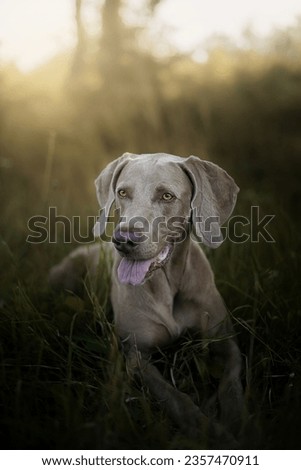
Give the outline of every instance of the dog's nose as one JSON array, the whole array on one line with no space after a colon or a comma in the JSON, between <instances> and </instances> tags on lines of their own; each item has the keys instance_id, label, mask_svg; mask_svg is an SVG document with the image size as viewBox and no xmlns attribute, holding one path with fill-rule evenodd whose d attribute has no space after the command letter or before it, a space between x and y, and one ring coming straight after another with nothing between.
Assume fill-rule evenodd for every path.
<instances>
[{"instance_id":1,"label":"dog's nose","mask_svg":"<svg viewBox=\"0 0 301 470\"><path fill-rule=\"evenodd\" d=\"M141 238L138 233L117 229L114 233L112 238L112 242L113 242L115 246L119 251L128 252L136 247L139 242Z\"/></svg>"}]
</instances>

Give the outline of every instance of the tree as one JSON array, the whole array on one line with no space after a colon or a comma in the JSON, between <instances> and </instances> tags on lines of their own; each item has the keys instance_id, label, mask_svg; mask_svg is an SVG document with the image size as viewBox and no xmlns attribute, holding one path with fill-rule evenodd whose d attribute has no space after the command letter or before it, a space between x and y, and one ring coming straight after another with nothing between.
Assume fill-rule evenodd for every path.
<instances>
[{"instance_id":1,"label":"tree","mask_svg":"<svg viewBox=\"0 0 301 470\"><path fill-rule=\"evenodd\" d=\"M120 14L120 9L122 0L106 0L102 8L102 43L103 49L113 56L111 58L116 60L120 53L122 49L123 43L123 38L125 30Z\"/></svg>"},{"instance_id":2,"label":"tree","mask_svg":"<svg viewBox=\"0 0 301 470\"><path fill-rule=\"evenodd\" d=\"M85 59L86 49L86 33L84 25L82 18L82 4L83 4L82 0L75 0L75 14L77 37L77 44L74 55L73 63L71 71L72 78L78 79L81 75L83 71Z\"/></svg>"}]
</instances>

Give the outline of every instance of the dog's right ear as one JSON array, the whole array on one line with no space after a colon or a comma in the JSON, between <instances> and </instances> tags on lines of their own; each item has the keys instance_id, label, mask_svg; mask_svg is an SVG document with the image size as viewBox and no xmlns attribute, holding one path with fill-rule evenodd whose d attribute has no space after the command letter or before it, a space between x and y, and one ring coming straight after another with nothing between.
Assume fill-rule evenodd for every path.
<instances>
[{"instance_id":1,"label":"dog's right ear","mask_svg":"<svg viewBox=\"0 0 301 470\"><path fill-rule=\"evenodd\" d=\"M182 160L181 165L191 180L193 187L193 194L191 204L193 230L196 238L211 248L217 248L223 241L223 237L220 228L223 223L230 217L236 203L237 196L239 189L232 177L230 177L226 171L209 161L202 160L195 156L191 156Z\"/></svg>"},{"instance_id":2,"label":"dog's right ear","mask_svg":"<svg viewBox=\"0 0 301 470\"><path fill-rule=\"evenodd\" d=\"M129 160L132 154L128 153L122 154L122 156L108 164L106 168L102 171L95 181L96 190L97 198L101 208L100 216L93 229L94 236L100 237L104 232L106 223L108 217L113 203L115 198L115 189L117 180L122 170Z\"/></svg>"}]
</instances>

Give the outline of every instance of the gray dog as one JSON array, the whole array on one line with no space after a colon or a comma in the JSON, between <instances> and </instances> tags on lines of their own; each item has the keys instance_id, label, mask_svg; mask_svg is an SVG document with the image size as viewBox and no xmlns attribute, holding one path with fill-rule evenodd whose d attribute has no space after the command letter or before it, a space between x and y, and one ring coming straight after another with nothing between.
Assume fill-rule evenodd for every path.
<instances>
[{"instance_id":1,"label":"gray dog","mask_svg":"<svg viewBox=\"0 0 301 470\"><path fill-rule=\"evenodd\" d=\"M119 221L113 233L112 242L101 244L113 251L112 284L111 295L116 330L123 344L126 355L128 370L134 375L139 375L152 394L165 408L176 424L188 435L208 433L216 440L222 440L221 446L235 446L235 440L231 437L239 429L243 403L243 396L240 378L241 356L233 334L231 323L223 301L216 288L212 271L198 241L210 247L217 248L223 241L220 227L232 213L239 190L232 178L217 165L193 156L186 158L161 153L137 155L126 153L106 167L96 180L97 195L102 211L94 231L100 236L105 231L107 222L113 207L118 211ZM153 352L170 344L187 331L198 332L210 342L210 354L222 366L217 395L220 410L218 419L209 417L195 405L188 395L181 392L166 380L152 363L150 359ZM77 249L51 270L50 277L52 283L73 290L80 274L86 269L93 273L96 268L100 243Z\"/></svg>"}]
</instances>

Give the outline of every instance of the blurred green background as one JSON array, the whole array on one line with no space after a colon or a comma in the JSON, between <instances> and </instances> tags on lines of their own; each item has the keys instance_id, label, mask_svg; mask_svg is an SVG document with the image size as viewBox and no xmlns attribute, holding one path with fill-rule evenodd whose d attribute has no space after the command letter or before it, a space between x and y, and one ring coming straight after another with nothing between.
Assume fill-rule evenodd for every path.
<instances>
[{"instance_id":1,"label":"blurred green background","mask_svg":"<svg viewBox=\"0 0 301 470\"><path fill-rule=\"evenodd\" d=\"M262 39L249 32L243 48L224 37L214 37L208 43L206 60L197 63L189 54L178 53L159 55L144 29L124 24L118 0L106 0L100 11L101 33L92 35L85 29L81 16L81 2L75 2L77 45L74 51L64 52L28 74L23 74L13 65L2 64L0 71L0 233L1 283L0 287L1 383L0 397L4 448L200 448L206 444L186 441L144 392L129 383L111 328L110 318L106 321L108 281L103 279L99 299L90 293L83 299L55 295L48 290L47 270L77 243L63 244L64 229L59 227L57 243L28 244L28 218L37 215L48 216L48 206L56 206L58 215L81 216L81 230L93 240L88 216L96 215L98 210L93 181L106 164L126 151L137 153L165 152L183 156L194 154L218 163L232 175L241 189L235 214L250 217L250 206L259 206L261 215L276 214L269 227L276 243L268 244L261 238L259 243L232 244L228 241L217 251L207 253L216 274L217 283L233 316L245 362L244 381L253 424L246 431L245 448L298 448L300 444L300 308L301 98L301 20ZM178 378L178 388L186 389L184 359ZM145 2L150 22L157 2Z\"/></svg>"}]
</instances>

